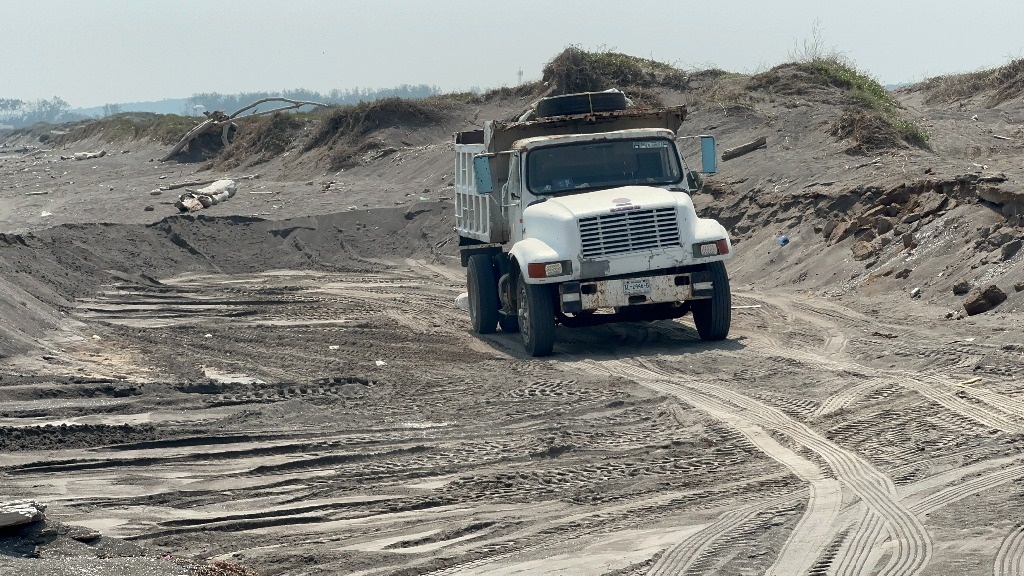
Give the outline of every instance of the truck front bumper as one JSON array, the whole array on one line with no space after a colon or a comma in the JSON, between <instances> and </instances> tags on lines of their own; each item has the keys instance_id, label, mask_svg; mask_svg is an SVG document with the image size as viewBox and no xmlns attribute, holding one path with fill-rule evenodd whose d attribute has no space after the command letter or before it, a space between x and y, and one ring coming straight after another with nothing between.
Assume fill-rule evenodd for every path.
<instances>
[{"instance_id":1,"label":"truck front bumper","mask_svg":"<svg viewBox=\"0 0 1024 576\"><path fill-rule=\"evenodd\" d=\"M576 313L604 308L617 308L622 307L710 298L714 292L709 272L704 271L677 273L648 276L635 276L607 279L597 279L566 282L559 285L559 303L562 313Z\"/></svg>"}]
</instances>

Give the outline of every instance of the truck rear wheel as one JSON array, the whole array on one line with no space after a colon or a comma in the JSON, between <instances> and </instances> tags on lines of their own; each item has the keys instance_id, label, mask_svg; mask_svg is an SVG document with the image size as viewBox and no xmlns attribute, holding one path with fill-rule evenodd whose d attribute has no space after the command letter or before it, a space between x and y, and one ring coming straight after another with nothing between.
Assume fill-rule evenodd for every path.
<instances>
[{"instance_id":1,"label":"truck rear wheel","mask_svg":"<svg viewBox=\"0 0 1024 576\"><path fill-rule=\"evenodd\" d=\"M536 357L549 355L552 351L555 337L555 315L551 287L546 285L527 284L520 275L517 286L517 298L518 320L520 331L526 351L532 356Z\"/></svg>"},{"instance_id":2,"label":"truck rear wheel","mask_svg":"<svg viewBox=\"0 0 1024 576\"><path fill-rule=\"evenodd\" d=\"M710 299L694 300L691 304L692 313L697 331L701 339L707 341L724 340L728 335L731 323L731 296L728 275L723 262L718 261L707 264L707 268L713 284L713 294Z\"/></svg>"},{"instance_id":3,"label":"truck rear wheel","mask_svg":"<svg viewBox=\"0 0 1024 576\"><path fill-rule=\"evenodd\" d=\"M474 254L467 261L467 287L472 331L477 334L489 334L495 332L498 322L499 308L498 295L495 277L490 257L485 254Z\"/></svg>"}]
</instances>

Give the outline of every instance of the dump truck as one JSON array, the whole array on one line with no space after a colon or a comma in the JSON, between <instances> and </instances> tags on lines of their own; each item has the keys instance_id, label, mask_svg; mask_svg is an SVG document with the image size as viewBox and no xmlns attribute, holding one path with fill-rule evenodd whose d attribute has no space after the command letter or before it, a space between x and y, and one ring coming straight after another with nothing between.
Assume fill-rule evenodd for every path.
<instances>
[{"instance_id":1,"label":"dump truck","mask_svg":"<svg viewBox=\"0 0 1024 576\"><path fill-rule=\"evenodd\" d=\"M615 90L543 97L530 110L512 120L484 122L483 128L455 134L455 230L459 239L461 265L466 268L469 312L472 333L519 332L528 355L541 357L553 352L557 326L584 327L610 322L672 319L691 314L699 337L705 341L726 339L731 324L731 295L725 263L733 254L730 236L717 220L698 217L691 196L703 186L703 176L717 172L716 142L712 135L680 136L679 131L687 114L685 106L651 109L632 106L623 93ZM690 169L677 143L699 142L700 169Z\"/></svg>"}]
</instances>

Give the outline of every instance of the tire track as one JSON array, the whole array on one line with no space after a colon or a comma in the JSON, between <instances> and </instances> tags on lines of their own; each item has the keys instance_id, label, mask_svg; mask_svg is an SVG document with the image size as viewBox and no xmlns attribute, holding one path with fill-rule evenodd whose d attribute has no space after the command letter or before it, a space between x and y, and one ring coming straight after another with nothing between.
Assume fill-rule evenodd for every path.
<instances>
[{"instance_id":1,"label":"tire track","mask_svg":"<svg viewBox=\"0 0 1024 576\"><path fill-rule=\"evenodd\" d=\"M813 412L813 416L823 416L835 413L850 406L856 402L858 398L868 395L872 391L885 385L891 382L885 378L871 378L859 384L845 388L839 392L831 396L824 402Z\"/></svg>"},{"instance_id":2,"label":"tire track","mask_svg":"<svg viewBox=\"0 0 1024 576\"><path fill-rule=\"evenodd\" d=\"M994 576L1016 576L1024 573L1024 526L1017 526L1011 532L1002 542L994 560L993 572Z\"/></svg>"},{"instance_id":3,"label":"tire track","mask_svg":"<svg viewBox=\"0 0 1024 576\"><path fill-rule=\"evenodd\" d=\"M882 382L896 383L940 404L945 408L987 427L1013 434L1024 432L1024 402L997 393L959 385L940 375L896 370L873 370L878 376L874 379L844 390L829 398L820 406L814 415L826 415L854 403L856 399L876 388ZM836 347L828 343L843 334L831 319L843 321L860 328L867 326L877 327L877 323L872 319L832 307L821 307L807 303L794 303L753 294L744 294L750 298L771 307L778 307L780 315L798 319L820 328L831 335L820 350L812 351L797 349L779 342L773 337L760 334L751 339L755 348L763 349L779 356L807 363L827 371L860 373L865 366L833 358L846 344Z\"/></svg>"},{"instance_id":4,"label":"tire track","mask_svg":"<svg viewBox=\"0 0 1024 576\"><path fill-rule=\"evenodd\" d=\"M647 576L673 576L684 574L697 559L703 551L707 550L713 542L719 540L727 534L734 531L760 513L767 506L759 506L755 505L724 513L714 522L667 550L649 571Z\"/></svg>"},{"instance_id":5,"label":"tire track","mask_svg":"<svg viewBox=\"0 0 1024 576\"><path fill-rule=\"evenodd\" d=\"M925 516L941 508L954 503L967 497L1017 479L1024 476L1024 465L1019 465L980 476L967 481L956 483L917 502L909 507L912 512L921 516Z\"/></svg>"},{"instance_id":6,"label":"tire track","mask_svg":"<svg viewBox=\"0 0 1024 576\"><path fill-rule=\"evenodd\" d=\"M1013 434L1024 433L1024 425L1015 420L1013 416L999 407L1006 398L994 393L987 393L988 402L970 402L965 399L978 397L962 387L956 387L947 380L934 376L930 376L920 379L907 373L902 380L896 380L902 385L941 405L945 408L990 428ZM989 402L997 402L1000 404L993 404Z\"/></svg>"},{"instance_id":7,"label":"tire track","mask_svg":"<svg viewBox=\"0 0 1024 576\"><path fill-rule=\"evenodd\" d=\"M966 386L958 386L946 378L933 374L923 376L916 372L888 370L869 370L878 376L852 389L844 390L825 401L819 410L823 414L837 406L847 406L855 402L858 397L886 383L895 383L941 405L951 411L986 427L1014 434L1024 432L1024 424L1019 422L1024 416L1024 402L1014 400L995 392L982 391ZM750 348L805 363L828 372L859 373L865 371L866 367L855 363L823 357L810 352L786 348L769 339L769 344L754 344Z\"/></svg>"},{"instance_id":8,"label":"tire track","mask_svg":"<svg viewBox=\"0 0 1024 576\"><path fill-rule=\"evenodd\" d=\"M834 576L856 576L861 574L870 573L877 560L872 558L876 553L875 543L880 538L886 537L884 518L862 502L858 507L858 518L851 522L851 529L847 532L842 545L838 551L832 564L830 573Z\"/></svg>"},{"instance_id":9,"label":"tire track","mask_svg":"<svg viewBox=\"0 0 1024 576\"><path fill-rule=\"evenodd\" d=\"M795 441L818 454L827 462L843 485L847 486L884 520L894 547L892 563L881 573L887 575L902 575L919 574L931 558L932 550L930 537L919 519L899 502L894 485L891 480L859 456L840 447L803 424L772 408L733 391L705 382L695 383L690 376L659 369L654 370L632 366L623 361L611 360L607 361L584 361L578 364L580 368L633 379L643 385L658 391L676 396L698 407L706 406L724 413L744 416L754 424L785 434ZM829 542L825 542L815 553L820 554ZM823 539L817 536L815 543Z\"/></svg>"}]
</instances>

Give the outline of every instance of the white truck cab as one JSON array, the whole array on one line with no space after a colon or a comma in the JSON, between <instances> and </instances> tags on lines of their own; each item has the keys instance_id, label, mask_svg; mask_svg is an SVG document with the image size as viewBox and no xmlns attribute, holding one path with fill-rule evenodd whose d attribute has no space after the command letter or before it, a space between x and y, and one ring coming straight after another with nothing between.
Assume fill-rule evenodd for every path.
<instances>
[{"instance_id":1,"label":"white truck cab","mask_svg":"<svg viewBox=\"0 0 1024 576\"><path fill-rule=\"evenodd\" d=\"M480 334L493 332L500 325L504 331L521 332L526 351L537 357L553 351L556 324L583 326L613 321L678 318L691 311L701 339L716 340L726 338L731 320L729 285L723 262L733 255L728 233L717 221L697 217L689 192L700 187L700 175L689 169L676 144L685 107L653 110L621 109L591 111L508 123L488 122L483 130L456 135L456 229L460 239L462 264L466 267L472 330ZM701 136L702 173L715 173L716 164L714 138ZM559 96L572 106L587 94Z\"/></svg>"}]
</instances>

